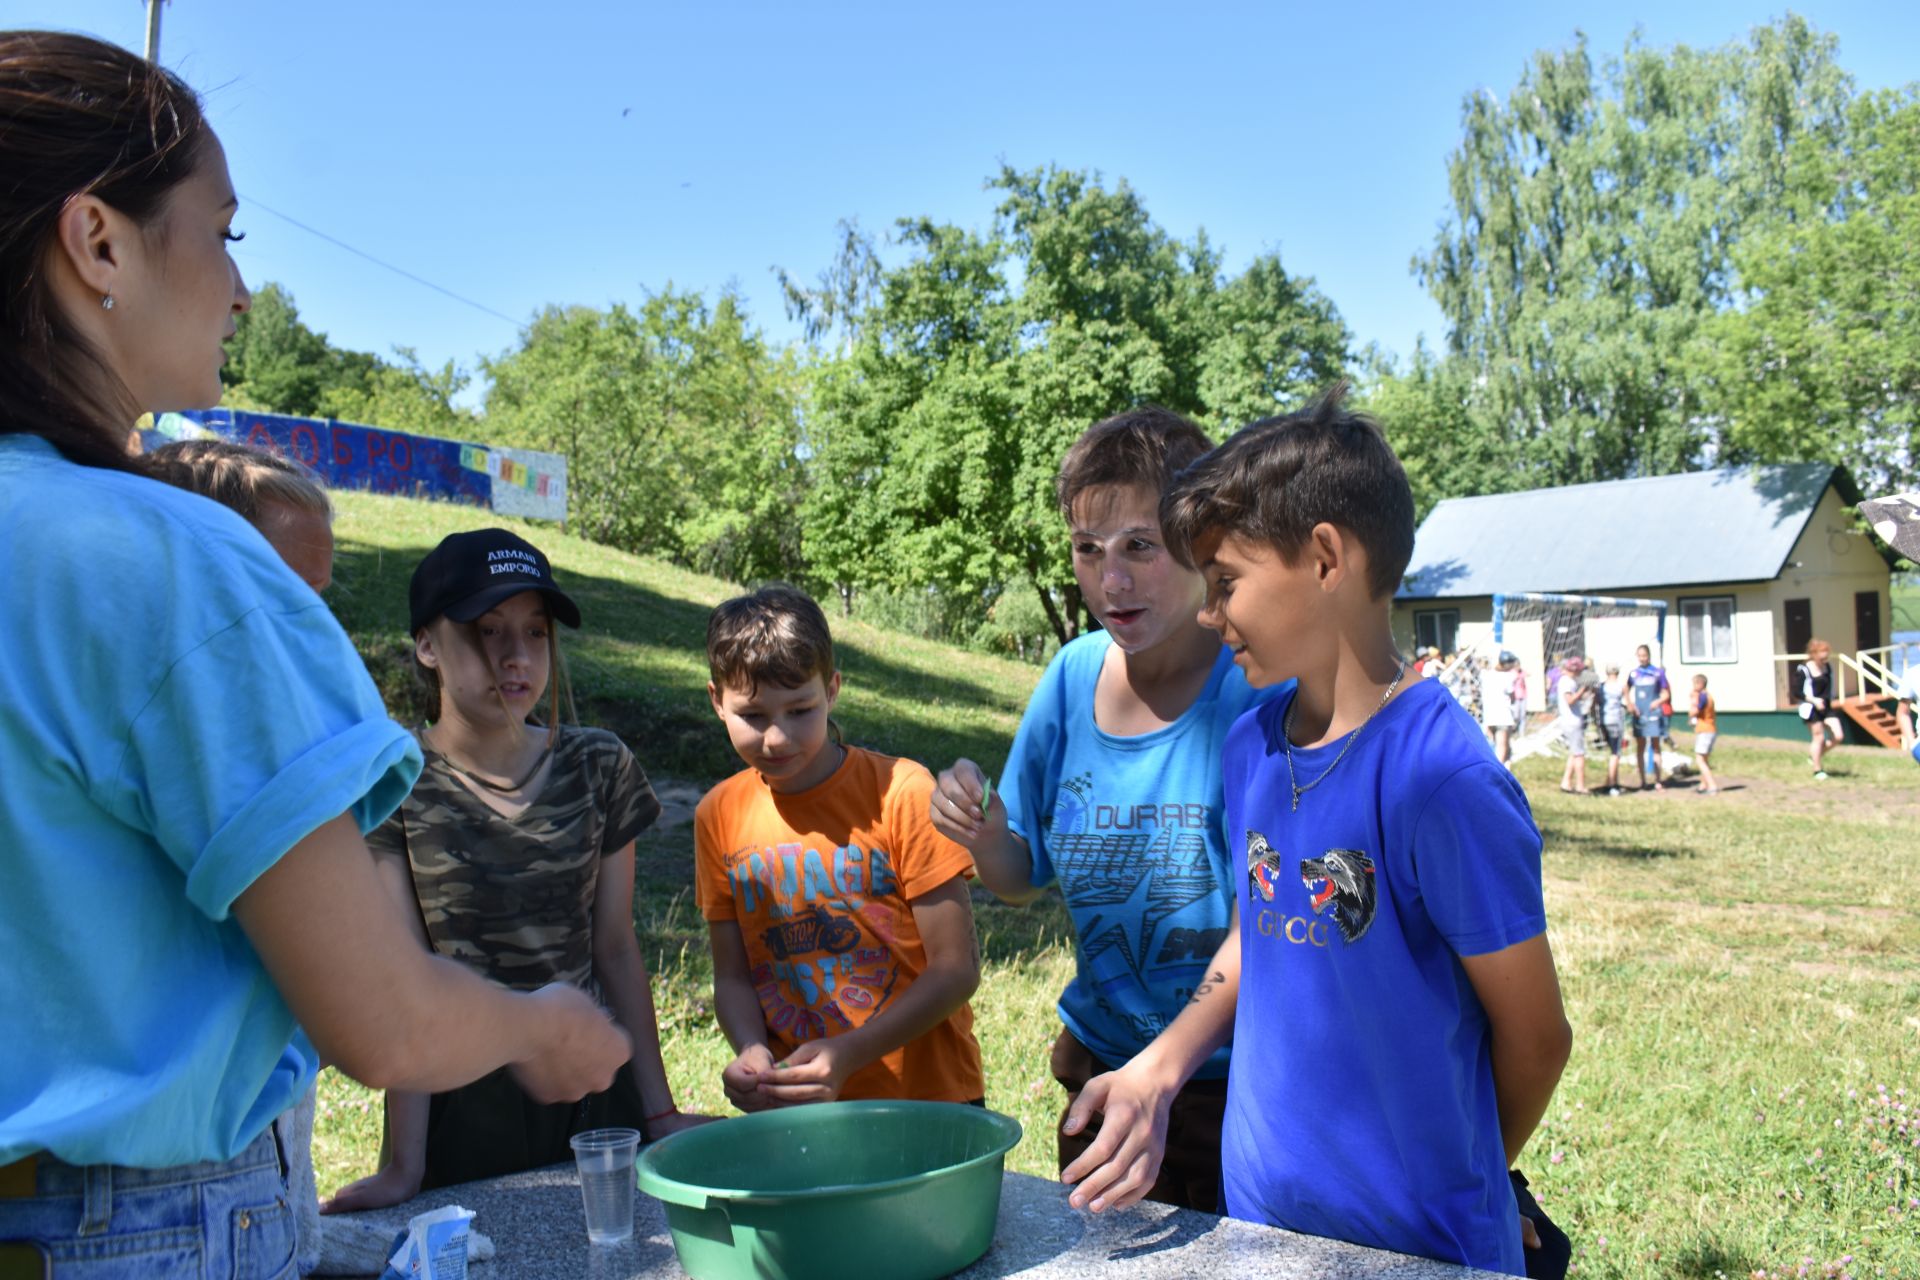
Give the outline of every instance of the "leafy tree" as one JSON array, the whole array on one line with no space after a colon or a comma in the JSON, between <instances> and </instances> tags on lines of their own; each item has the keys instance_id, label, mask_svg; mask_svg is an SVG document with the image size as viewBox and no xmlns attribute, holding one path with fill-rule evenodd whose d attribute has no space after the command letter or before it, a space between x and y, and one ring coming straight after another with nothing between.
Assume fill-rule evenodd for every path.
<instances>
[{"instance_id":1,"label":"leafy tree","mask_svg":"<svg viewBox=\"0 0 1920 1280\"><path fill-rule=\"evenodd\" d=\"M1372 349L1367 354L1368 371L1358 405L1378 420L1406 470L1419 520L1445 498L1516 490L1528 486L1527 476L1508 465L1508 447L1497 427L1477 401L1470 374L1462 361L1439 359L1421 343L1404 369L1397 368Z\"/></svg>"},{"instance_id":2,"label":"leafy tree","mask_svg":"<svg viewBox=\"0 0 1920 1280\"><path fill-rule=\"evenodd\" d=\"M437 371L421 365L416 349L400 345L393 350L401 363L378 362L364 378L337 383L321 391L317 411L326 417L445 438L473 439L480 426L474 411L454 406L453 400L471 383L471 376L450 359Z\"/></svg>"},{"instance_id":3,"label":"leafy tree","mask_svg":"<svg viewBox=\"0 0 1920 1280\"><path fill-rule=\"evenodd\" d=\"M246 401L267 411L305 415L313 414L331 370L331 352L324 336L309 329L299 318L293 296L280 284L269 282L253 293L252 309L237 318L235 337L228 343L229 357L221 376L228 388L242 388Z\"/></svg>"},{"instance_id":4,"label":"leafy tree","mask_svg":"<svg viewBox=\"0 0 1920 1280\"><path fill-rule=\"evenodd\" d=\"M1876 489L1910 486L1920 478L1914 453L1920 418L1920 156L1920 88L1864 95L1852 104L1843 146L1801 137L1791 150L1787 200L1778 215L1733 247L1743 306L1720 317L1711 330L1716 402L1724 417L1723 451L1729 458L1830 460L1845 463L1861 482Z\"/></svg>"},{"instance_id":5,"label":"leafy tree","mask_svg":"<svg viewBox=\"0 0 1920 1280\"><path fill-rule=\"evenodd\" d=\"M383 362L371 354L332 347L325 335L312 330L300 320L293 295L278 283L267 282L254 292L252 308L239 317L222 376L226 389L222 402L228 406L304 416L324 413L322 402L328 394L348 390L368 395Z\"/></svg>"},{"instance_id":6,"label":"leafy tree","mask_svg":"<svg viewBox=\"0 0 1920 1280\"><path fill-rule=\"evenodd\" d=\"M1635 41L1597 73L1583 37L1564 53L1541 52L1505 100L1475 92L1463 104L1463 138L1448 164L1452 209L1431 250L1413 265L1447 317L1447 355L1462 362L1477 386L1481 408L1507 445L1507 456L1531 485L1677 470L1703 459L1711 439L1711 405L1704 399L1697 342L1705 325L1731 302L1737 273L1730 250L1789 194L1789 152L1795 145L1830 146L1844 129L1847 80L1834 61L1834 41L1791 16L1720 49L1655 51Z\"/></svg>"},{"instance_id":7,"label":"leafy tree","mask_svg":"<svg viewBox=\"0 0 1920 1280\"><path fill-rule=\"evenodd\" d=\"M805 473L799 461L799 373L792 357L774 357L731 293L710 307L699 294L667 288L635 311L620 303L607 310L550 307L537 317L516 349L483 365L492 382L485 406L488 439L568 454L570 517L588 537L633 551L659 555L738 580L803 575L798 528Z\"/></svg>"},{"instance_id":8,"label":"leafy tree","mask_svg":"<svg viewBox=\"0 0 1920 1280\"><path fill-rule=\"evenodd\" d=\"M1330 301L1268 256L1231 280L1203 235L1182 243L1153 222L1139 196L1123 181L1109 188L1096 176L1051 168L1024 172L1005 166L988 184L1003 195L990 230L980 233L911 217L897 222L890 243L905 259L889 266L875 240L844 223L836 262L811 289L782 274L790 308L813 337L837 333L841 352L817 365L807 432L814 478L803 521L808 559L850 599L855 588L933 588L966 605L978 626L1015 589L1028 591L1062 644L1084 625L1052 489L1059 459L1091 422L1154 401L1220 428L1266 414L1340 371L1349 337Z\"/></svg>"}]
</instances>

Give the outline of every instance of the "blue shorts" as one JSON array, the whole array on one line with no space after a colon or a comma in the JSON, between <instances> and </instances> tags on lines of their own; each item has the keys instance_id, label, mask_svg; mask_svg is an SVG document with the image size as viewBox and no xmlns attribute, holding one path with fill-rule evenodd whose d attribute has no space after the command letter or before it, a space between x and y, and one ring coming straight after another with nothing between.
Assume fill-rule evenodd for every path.
<instances>
[{"instance_id":1,"label":"blue shorts","mask_svg":"<svg viewBox=\"0 0 1920 1280\"><path fill-rule=\"evenodd\" d=\"M110 1166L79 1167L41 1156L36 1173L36 1195L0 1199L0 1240L28 1242L42 1247L51 1258L54 1276L67 1280L182 1280L232 1276L239 1280L295 1280L296 1216L288 1201L278 1150L270 1127L235 1159L158 1169L139 1169Z\"/></svg>"},{"instance_id":2,"label":"blue shorts","mask_svg":"<svg viewBox=\"0 0 1920 1280\"><path fill-rule=\"evenodd\" d=\"M1668 729L1667 718L1658 712L1635 716L1635 732L1638 737L1649 740L1660 740L1666 736Z\"/></svg>"},{"instance_id":3,"label":"blue shorts","mask_svg":"<svg viewBox=\"0 0 1920 1280\"><path fill-rule=\"evenodd\" d=\"M1616 756L1621 754L1623 734L1623 725L1618 723L1611 723L1601 721L1601 731L1610 754Z\"/></svg>"}]
</instances>

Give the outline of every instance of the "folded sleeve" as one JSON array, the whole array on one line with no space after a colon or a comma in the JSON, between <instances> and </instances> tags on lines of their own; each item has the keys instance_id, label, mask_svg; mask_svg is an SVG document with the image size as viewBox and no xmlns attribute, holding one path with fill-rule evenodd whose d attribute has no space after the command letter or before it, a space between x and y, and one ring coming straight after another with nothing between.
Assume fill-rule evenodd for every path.
<instances>
[{"instance_id":1,"label":"folded sleeve","mask_svg":"<svg viewBox=\"0 0 1920 1280\"><path fill-rule=\"evenodd\" d=\"M131 722L119 769L103 784L102 803L131 824L148 831L186 877L188 900L213 920L225 919L235 898L300 840L329 820L350 813L363 835L379 826L404 800L420 771L420 753L410 734L388 717L360 658L322 601L251 607L170 662Z\"/></svg>"},{"instance_id":2,"label":"folded sleeve","mask_svg":"<svg viewBox=\"0 0 1920 1280\"><path fill-rule=\"evenodd\" d=\"M602 800L606 823L602 854L610 855L623 849L656 821L661 811L658 799L632 751L616 738L611 744L613 754L604 784Z\"/></svg>"},{"instance_id":3,"label":"folded sleeve","mask_svg":"<svg viewBox=\"0 0 1920 1280\"><path fill-rule=\"evenodd\" d=\"M1541 873L1542 840L1519 784L1502 766L1489 760L1464 767L1441 782L1430 795L1414 825L1413 855L1421 895L1436 926L1457 955L1468 956L1491 953L1541 934L1546 928Z\"/></svg>"},{"instance_id":4,"label":"folded sleeve","mask_svg":"<svg viewBox=\"0 0 1920 1280\"><path fill-rule=\"evenodd\" d=\"M930 771L913 761L898 761L888 803L894 848L891 852L902 896L910 901L937 888L957 876L973 877L975 870L971 855L965 848L941 834L932 825L930 808L934 782Z\"/></svg>"}]
</instances>

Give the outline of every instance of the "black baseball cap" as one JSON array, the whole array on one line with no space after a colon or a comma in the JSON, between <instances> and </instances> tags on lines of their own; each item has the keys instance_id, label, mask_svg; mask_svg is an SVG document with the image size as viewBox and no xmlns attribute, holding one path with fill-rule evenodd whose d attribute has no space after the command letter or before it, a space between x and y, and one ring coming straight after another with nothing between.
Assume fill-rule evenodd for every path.
<instances>
[{"instance_id":1,"label":"black baseball cap","mask_svg":"<svg viewBox=\"0 0 1920 1280\"><path fill-rule=\"evenodd\" d=\"M410 633L417 633L441 615L460 623L474 620L509 598L528 590L538 590L546 597L551 615L566 626L578 629L581 619L578 607L555 583L547 556L524 540L506 529L492 528L449 535L419 563L409 584Z\"/></svg>"}]
</instances>

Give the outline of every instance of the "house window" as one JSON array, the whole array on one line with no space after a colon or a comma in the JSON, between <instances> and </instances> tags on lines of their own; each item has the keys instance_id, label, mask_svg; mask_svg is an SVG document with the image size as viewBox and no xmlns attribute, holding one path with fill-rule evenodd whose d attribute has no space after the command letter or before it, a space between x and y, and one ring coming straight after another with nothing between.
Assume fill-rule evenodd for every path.
<instances>
[{"instance_id":1,"label":"house window","mask_svg":"<svg viewBox=\"0 0 1920 1280\"><path fill-rule=\"evenodd\" d=\"M1416 650L1423 652L1430 647L1438 648L1442 654L1456 653L1459 622L1459 611L1454 609L1416 611L1414 615Z\"/></svg>"},{"instance_id":2,"label":"house window","mask_svg":"<svg viewBox=\"0 0 1920 1280\"><path fill-rule=\"evenodd\" d=\"M1731 596L1681 599L1679 605L1681 628L1681 660L1683 664L1731 663L1737 660L1734 630L1735 598Z\"/></svg>"}]
</instances>

